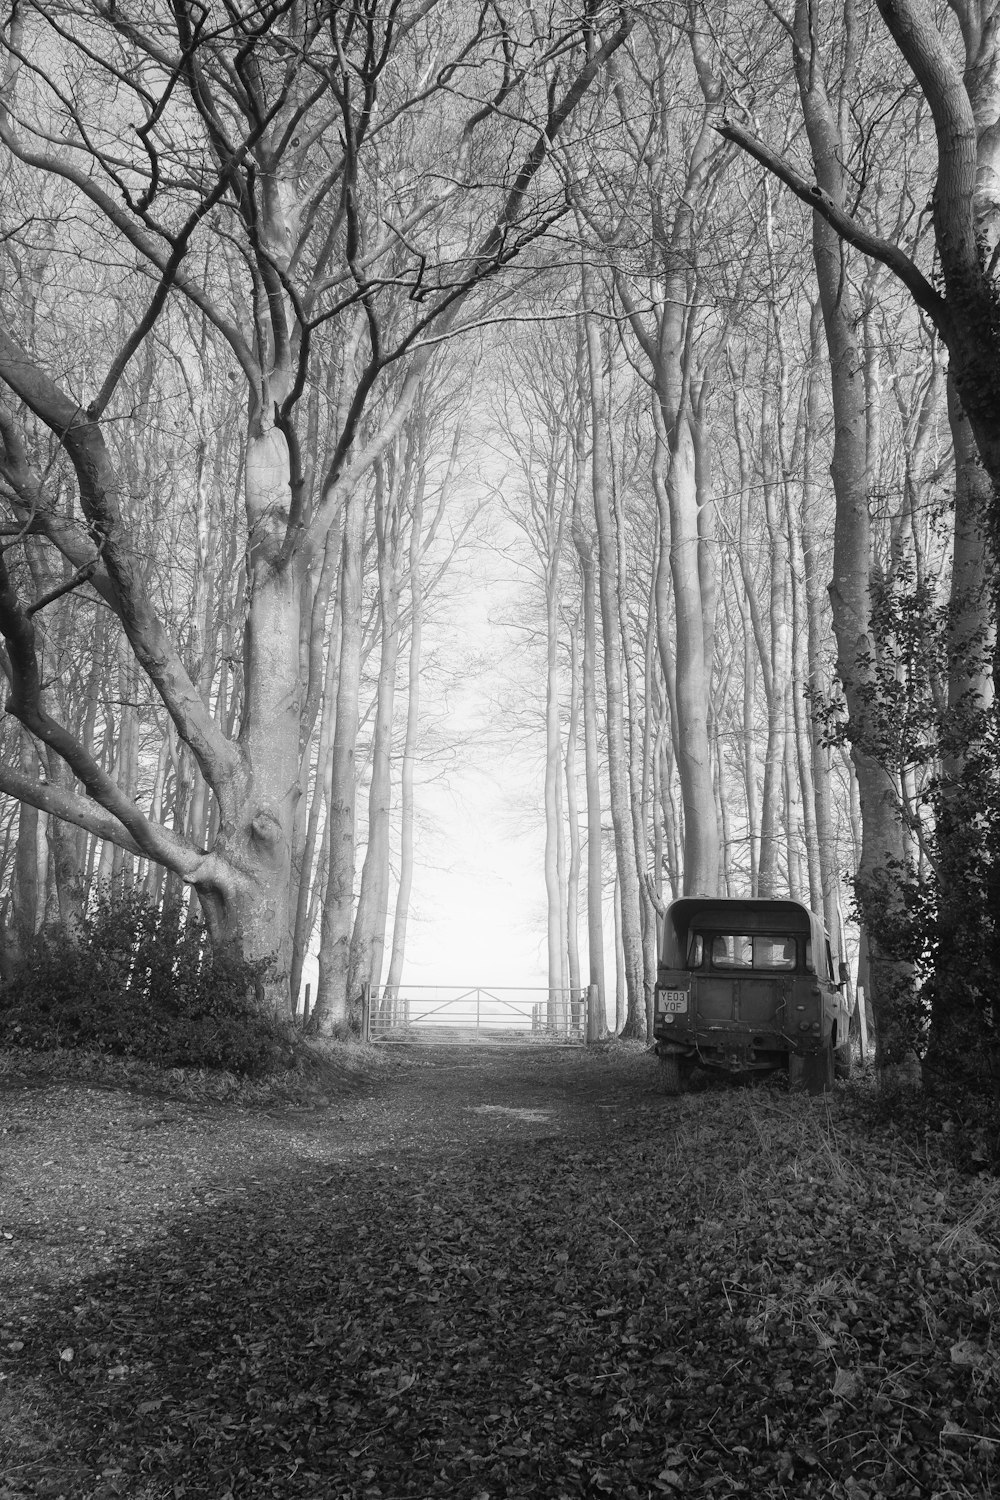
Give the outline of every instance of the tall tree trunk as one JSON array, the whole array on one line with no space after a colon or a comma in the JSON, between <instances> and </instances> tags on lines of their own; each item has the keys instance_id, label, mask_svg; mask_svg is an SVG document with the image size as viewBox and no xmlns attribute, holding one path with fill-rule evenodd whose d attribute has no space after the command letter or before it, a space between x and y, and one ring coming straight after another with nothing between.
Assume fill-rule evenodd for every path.
<instances>
[{"instance_id":1,"label":"tall tree trunk","mask_svg":"<svg viewBox=\"0 0 1000 1500\"><path fill-rule=\"evenodd\" d=\"M385 994L394 1003L401 979L405 953L414 860L414 779L419 729L421 657L424 601L422 563L423 483L416 486L410 533L408 563L410 603L410 636L407 673L407 718L400 773L400 844L399 873L392 933L390 961Z\"/></svg>"},{"instance_id":2,"label":"tall tree trunk","mask_svg":"<svg viewBox=\"0 0 1000 1500\"><path fill-rule=\"evenodd\" d=\"M656 265L651 329L623 273L616 273L616 287L648 365L656 439L653 473L659 524L657 603L660 647L665 679L673 678L673 703L678 769L684 813L684 894L716 895L720 876L719 836L709 730L715 594L708 447L700 438L709 401L708 360L699 369L694 351L701 337L697 272L698 255L695 215L707 195L719 146L718 127L723 86L706 36L690 6L688 40L703 102L702 114L686 160L683 185L669 218L660 196L669 157L676 148L667 94L657 91L651 103L655 140L642 151L648 172ZM671 664L665 610L667 592L663 548L669 548L669 575L673 594L674 660Z\"/></svg>"},{"instance_id":3,"label":"tall tree trunk","mask_svg":"<svg viewBox=\"0 0 1000 1500\"><path fill-rule=\"evenodd\" d=\"M579 890L582 853L580 836L577 773L577 748L580 726L581 691L579 625L574 621L570 631L570 700L564 759L566 821L568 832L568 855L566 877L566 924L568 979L574 1002L578 999L581 988L581 971L579 945Z\"/></svg>"},{"instance_id":4,"label":"tall tree trunk","mask_svg":"<svg viewBox=\"0 0 1000 1500\"><path fill-rule=\"evenodd\" d=\"M320 845L320 820L323 809L329 800L333 727L338 655L338 633L333 629L328 647L315 773L300 854L293 927L292 956L290 987L292 1010L298 1010L303 969L313 931L309 918L316 884L320 879L317 856Z\"/></svg>"},{"instance_id":5,"label":"tall tree trunk","mask_svg":"<svg viewBox=\"0 0 1000 1500\"><path fill-rule=\"evenodd\" d=\"M762 797L759 891L760 896L779 895L778 857L783 820L787 823L788 809L786 797L786 709L790 664L789 622L786 593L788 569L787 525L784 512L785 498L782 476L790 461L784 445L784 407L787 400L787 374L776 311L770 309L766 364L778 374L764 382L761 428L761 466L765 521L768 540L769 574L768 613L768 648L769 670L766 676L768 725ZM766 215L768 251L771 264L771 213Z\"/></svg>"},{"instance_id":6,"label":"tall tree trunk","mask_svg":"<svg viewBox=\"0 0 1000 1500\"><path fill-rule=\"evenodd\" d=\"M344 520L339 597L341 641L335 725L331 765L331 792L328 813L329 864L321 927L318 991L311 1025L321 1033L345 1018L352 1029L357 1029L360 1018L361 995L348 994L348 966L354 904L356 779L355 774L362 650L362 557L366 512L365 497L359 486L348 497Z\"/></svg>"},{"instance_id":7,"label":"tall tree trunk","mask_svg":"<svg viewBox=\"0 0 1000 1500\"><path fill-rule=\"evenodd\" d=\"M667 548L674 631L674 660L670 664L667 622L661 618L659 629L660 651L667 670L672 664L675 684L679 774L684 816L684 894L715 895L719 885L719 840L712 773L709 723L710 686L705 633L705 609L699 553L704 544L699 530L700 510L696 476L694 433L688 412L672 413L667 403L673 389L660 395L664 452L668 459L662 474L654 479L660 511L660 545ZM667 589L661 560L657 594L658 612L662 611ZM683 358L680 347L673 352L677 360Z\"/></svg>"},{"instance_id":8,"label":"tall tree trunk","mask_svg":"<svg viewBox=\"0 0 1000 1500\"><path fill-rule=\"evenodd\" d=\"M846 247L822 216L813 214L813 252L830 364L835 430L831 471L836 499L833 572L830 588L839 675L844 691L852 734L851 755L860 800L862 844L855 885L866 921L869 958L870 996L877 1022L879 1059L884 1068L901 1064L912 1043L905 1017L913 980L909 965L896 960L880 936L902 905L895 875L904 857L902 828L893 781L870 750L874 649L871 621L871 535L868 492L867 408L863 360L855 332L859 322L845 266ZM811 12L809 0L797 0L795 19L795 66L817 181L836 203L844 202L843 148L822 80L811 53Z\"/></svg>"},{"instance_id":9,"label":"tall tree trunk","mask_svg":"<svg viewBox=\"0 0 1000 1500\"><path fill-rule=\"evenodd\" d=\"M822 898L816 909L824 914L828 932L840 938L840 876L831 788L831 749L825 742L819 708L828 696L830 687L824 659L824 645L827 633L819 554L819 521L822 487L816 464L816 434L820 427L819 364L822 358L822 311L817 301L810 319L810 368L806 398L803 451L803 479L801 495L801 552L807 622L806 639L808 681L811 693L810 737L817 848Z\"/></svg>"},{"instance_id":10,"label":"tall tree trunk","mask_svg":"<svg viewBox=\"0 0 1000 1500\"><path fill-rule=\"evenodd\" d=\"M623 913L620 876L616 868L614 891L614 912L615 962L616 984L615 988L616 1004L616 1034L624 1037L628 1019L627 967L624 942Z\"/></svg>"},{"instance_id":11,"label":"tall tree trunk","mask_svg":"<svg viewBox=\"0 0 1000 1500\"><path fill-rule=\"evenodd\" d=\"M621 913L621 933L627 1001L624 1036L643 1038L646 1033L646 1017L640 887L632 820L623 716L625 705L622 676L617 579L617 563L607 447L608 418L605 391L605 367L600 330L590 309L595 307L593 277L584 264L581 275L589 374L589 390L592 418L592 483L598 551L598 581L603 634L610 800L615 839Z\"/></svg>"},{"instance_id":12,"label":"tall tree trunk","mask_svg":"<svg viewBox=\"0 0 1000 1500\"><path fill-rule=\"evenodd\" d=\"M644 755L645 734L640 727L644 718L637 681L636 652L630 631L628 601L630 590L626 562L627 548L622 503L612 487L612 513L615 529L615 554L617 562L617 581L616 594L624 676L629 798L637 872L640 876L638 892L642 941L645 1035L652 1032L654 996L657 970L657 942L656 912L649 898L645 878L648 860L645 832L646 817Z\"/></svg>"},{"instance_id":13,"label":"tall tree trunk","mask_svg":"<svg viewBox=\"0 0 1000 1500\"><path fill-rule=\"evenodd\" d=\"M547 911L547 962L548 986L547 1025L554 1030L559 1023L564 966L566 961L566 920L562 832L563 818L562 777L562 757L558 660L560 624L558 606L559 555L545 558L546 663L544 811L545 824L544 871Z\"/></svg>"},{"instance_id":14,"label":"tall tree trunk","mask_svg":"<svg viewBox=\"0 0 1000 1500\"><path fill-rule=\"evenodd\" d=\"M587 821L587 913L589 986L597 990L598 1017L594 1024L601 1034L607 1025L603 919L602 813L597 692L597 595L594 554L590 534L583 522L579 489L575 497L572 532L581 574L583 650L582 673L582 693Z\"/></svg>"},{"instance_id":15,"label":"tall tree trunk","mask_svg":"<svg viewBox=\"0 0 1000 1500\"><path fill-rule=\"evenodd\" d=\"M988 518L993 486L981 463L968 418L949 378L948 405L956 468L956 486L948 626L948 696L942 764L942 794L937 803L938 889L938 924L929 1044L925 1062L928 1071L947 1078L982 1074L982 974L988 963L983 954L983 913L977 909L987 896L981 871L990 864L980 842L988 835L981 819L970 821L968 799L961 794L967 758L980 739L994 696L991 668L997 648Z\"/></svg>"},{"instance_id":16,"label":"tall tree trunk","mask_svg":"<svg viewBox=\"0 0 1000 1500\"><path fill-rule=\"evenodd\" d=\"M293 916L291 908L291 840L295 808L299 793L299 709L301 689L298 652L301 593L301 569L294 563L280 570L261 564L261 579L251 591L244 666L245 698L239 764L218 785L220 829L216 850L225 869L195 884L207 913L216 951L230 949L247 961L265 965L259 987L262 999L284 1014L291 1008L289 983Z\"/></svg>"},{"instance_id":17,"label":"tall tree trunk","mask_svg":"<svg viewBox=\"0 0 1000 1500\"><path fill-rule=\"evenodd\" d=\"M52 868L57 893L59 920L62 931L71 939L79 929L84 913L84 874L81 861L81 845L72 826L60 819L50 818L46 830L52 858ZM49 782L54 785L73 790L73 778L66 764L50 750L46 758Z\"/></svg>"},{"instance_id":18,"label":"tall tree trunk","mask_svg":"<svg viewBox=\"0 0 1000 1500\"><path fill-rule=\"evenodd\" d=\"M23 802L20 807L11 889L12 919L5 957L10 967L15 967L27 953L40 922L42 893L39 877L39 811ZM18 735L19 765L24 774L33 774L37 758L36 748L26 732L20 731Z\"/></svg>"},{"instance_id":19,"label":"tall tree trunk","mask_svg":"<svg viewBox=\"0 0 1000 1500\"><path fill-rule=\"evenodd\" d=\"M381 636L381 646L368 807L368 838L349 953L348 994L358 995L366 983L377 989L381 978L388 897L392 746L396 675L399 641L399 588L398 563L388 539L392 519L386 508L398 502L398 496L385 496L379 473L376 477L376 506L381 514L379 558L378 563Z\"/></svg>"}]
</instances>

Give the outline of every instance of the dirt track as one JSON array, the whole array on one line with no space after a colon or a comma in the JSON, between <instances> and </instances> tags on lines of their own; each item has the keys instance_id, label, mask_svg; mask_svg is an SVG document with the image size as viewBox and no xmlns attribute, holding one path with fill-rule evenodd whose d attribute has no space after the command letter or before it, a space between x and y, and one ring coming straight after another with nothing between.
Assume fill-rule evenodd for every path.
<instances>
[{"instance_id":1,"label":"dirt track","mask_svg":"<svg viewBox=\"0 0 1000 1500\"><path fill-rule=\"evenodd\" d=\"M656 1096L656 1064L642 1052L527 1047L401 1047L390 1054L392 1063L326 1106L241 1110L73 1084L42 1088L6 1088L0 1095L0 1304L10 1312L36 1289L102 1272L121 1254L158 1238L177 1216L197 1215L243 1185L311 1164L341 1165L375 1155L389 1162L399 1152L447 1155L487 1144L616 1131L622 1110L633 1109L639 1096L651 1110L673 1107Z\"/></svg>"},{"instance_id":2,"label":"dirt track","mask_svg":"<svg viewBox=\"0 0 1000 1500\"><path fill-rule=\"evenodd\" d=\"M658 1095L656 1064L638 1048L588 1052L443 1050L410 1053L322 1109L249 1111L72 1086L1 1095L0 1250L0 1500L192 1500L507 1500L754 1495L770 1500L982 1499L998 1478L1000 1362L991 1331L999 1316L1000 1204L995 1187L856 1127L846 1094L812 1101L773 1089L714 1088L676 1100Z\"/></svg>"}]
</instances>

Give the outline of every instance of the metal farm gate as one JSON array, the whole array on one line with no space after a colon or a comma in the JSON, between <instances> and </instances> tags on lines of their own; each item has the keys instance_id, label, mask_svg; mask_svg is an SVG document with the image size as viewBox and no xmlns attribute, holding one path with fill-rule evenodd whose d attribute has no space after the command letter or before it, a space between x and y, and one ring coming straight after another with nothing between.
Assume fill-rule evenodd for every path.
<instances>
[{"instance_id":1,"label":"metal farm gate","mask_svg":"<svg viewBox=\"0 0 1000 1500\"><path fill-rule=\"evenodd\" d=\"M500 986L442 986L406 985L377 994L366 988L363 1009L365 1039L377 1043L427 1043L435 1045L490 1044L582 1044L589 1040L588 1025L595 1025L597 1006L589 1003L588 989L560 989Z\"/></svg>"}]
</instances>

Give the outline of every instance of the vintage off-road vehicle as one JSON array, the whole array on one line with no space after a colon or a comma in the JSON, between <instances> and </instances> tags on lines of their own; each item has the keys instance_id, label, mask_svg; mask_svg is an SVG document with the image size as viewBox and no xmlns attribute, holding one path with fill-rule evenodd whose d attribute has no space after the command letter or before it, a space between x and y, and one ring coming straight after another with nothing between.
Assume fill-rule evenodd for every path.
<instances>
[{"instance_id":1,"label":"vintage off-road vehicle","mask_svg":"<svg viewBox=\"0 0 1000 1500\"><path fill-rule=\"evenodd\" d=\"M681 1093L694 1065L736 1073L787 1069L791 1085L823 1093L850 1070L849 1007L846 964L836 970L823 920L799 901L775 899L715 899L688 897L671 902L661 918L658 974L655 995L654 1034L664 1092Z\"/></svg>"}]
</instances>

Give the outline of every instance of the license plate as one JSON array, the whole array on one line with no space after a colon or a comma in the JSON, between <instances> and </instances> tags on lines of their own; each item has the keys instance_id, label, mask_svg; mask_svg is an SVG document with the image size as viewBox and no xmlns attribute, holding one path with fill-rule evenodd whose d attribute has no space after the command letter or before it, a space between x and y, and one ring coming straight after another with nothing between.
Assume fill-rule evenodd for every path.
<instances>
[{"instance_id":1,"label":"license plate","mask_svg":"<svg viewBox=\"0 0 1000 1500\"><path fill-rule=\"evenodd\" d=\"M663 990L660 996L660 1007L662 1012L668 1014L675 1014L688 1011L688 991L676 990Z\"/></svg>"}]
</instances>

